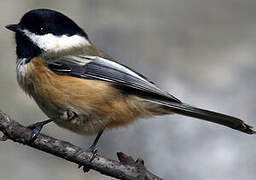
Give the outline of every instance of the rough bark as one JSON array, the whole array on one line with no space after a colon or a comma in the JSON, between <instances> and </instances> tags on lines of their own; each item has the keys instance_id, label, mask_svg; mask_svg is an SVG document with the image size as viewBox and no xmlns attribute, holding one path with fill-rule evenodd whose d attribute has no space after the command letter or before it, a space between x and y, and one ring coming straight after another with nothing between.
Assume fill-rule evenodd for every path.
<instances>
[{"instance_id":1,"label":"rough bark","mask_svg":"<svg viewBox=\"0 0 256 180\"><path fill-rule=\"evenodd\" d=\"M84 170L92 169L106 175L120 179L127 180L157 180L162 179L147 170L144 165L144 161L140 158L135 161L133 158L119 151L117 154L119 161L112 160L98 155L91 161L92 153L85 151L81 148L74 145L68 142L56 139L40 133L35 141L31 143L29 141L32 132L30 129L23 126L17 122L13 120L7 115L0 110L0 130L4 133L0 140L4 141L9 139L26 145L32 147L67 160L74 163L84 167Z\"/></svg>"}]
</instances>

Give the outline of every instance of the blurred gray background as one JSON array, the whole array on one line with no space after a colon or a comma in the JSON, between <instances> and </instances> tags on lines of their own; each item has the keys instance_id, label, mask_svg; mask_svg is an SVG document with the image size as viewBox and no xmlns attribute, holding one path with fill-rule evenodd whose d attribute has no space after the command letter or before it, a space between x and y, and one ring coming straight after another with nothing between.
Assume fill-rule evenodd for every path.
<instances>
[{"instance_id":1,"label":"blurred gray background","mask_svg":"<svg viewBox=\"0 0 256 180\"><path fill-rule=\"evenodd\" d=\"M255 78L256 72L256 0L167 0L88 0L66 1L48 0L43 1L35 0L1 0L0 33L1 45L0 52L1 61L0 72L0 108L22 124L27 125L47 118L32 100L21 91L16 82L15 61L15 47L13 34L3 27L8 24L17 23L24 13L35 8L49 8L61 11L73 19L88 32L90 38L96 46L104 50L126 65L142 73L161 87L187 103L236 116L255 126L256 106ZM142 157L145 161L146 166L152 171L165 179L230 180L254 180L256 176L256 137L247 135L221 126L177 115L141 120L125 128L115 129L105 133L99 144L99 153L107 157L116 159L116 151L122 151L131 155L135 158ZM74 164L20 144L8 141L0 143L0 179L7 180L25 179L30 180L41 180L50 179L54 180L111 179L94 171L85 174ZM94 137L83 137L51 124L42 131L49 135L68 141L85 148L92 142Z\"/></svg>"}]
</instances>

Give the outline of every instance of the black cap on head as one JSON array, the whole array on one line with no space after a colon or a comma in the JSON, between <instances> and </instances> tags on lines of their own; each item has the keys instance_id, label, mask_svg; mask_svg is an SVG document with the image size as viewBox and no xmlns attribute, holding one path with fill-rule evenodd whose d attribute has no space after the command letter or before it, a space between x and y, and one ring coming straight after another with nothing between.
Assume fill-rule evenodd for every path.
<instances>
[{"instance_id":1,"label":"black cap on head","mask_svg":"<svg viewBox=\"0 0 256 180\"><path fill-rule=\"evenodd\" d=\"M36 9L28 12L22 17L17 27L21 29L26 29L29 31L38 35L41 35L51 33L58 36L65 35L71 36L77 34L81 36L83 36L87 39L89 38L88 37L86 33L72 20L68 17L61 13L53 10L47 9ZM14 25L13 25L8 25L10 26L6 26L9 30L15 31L14 29L10 29L14 27Z\"/></svg>"},{"instance_id":2,"label":"black cap on head","mask_svg":"<svg viewBox=\"0 0 256 180\"><path fill-rule=\"evenodd\" d=\"M26 34L25 36L26 30L37 35L52 34L56 36L60 36L65 35L69 36L78 35L83 37L88 40L88 36L75 22L68 17L61 13L53 10L47 9L36 9L28 12L23 16L18 24L12 24L5 27L12 31L16 32L15 37L17 46L16 47L16 53L18 58L25 58L30 59L39 55L45 50L33 42L31 40Z\"/></svg>"}]
</instances>

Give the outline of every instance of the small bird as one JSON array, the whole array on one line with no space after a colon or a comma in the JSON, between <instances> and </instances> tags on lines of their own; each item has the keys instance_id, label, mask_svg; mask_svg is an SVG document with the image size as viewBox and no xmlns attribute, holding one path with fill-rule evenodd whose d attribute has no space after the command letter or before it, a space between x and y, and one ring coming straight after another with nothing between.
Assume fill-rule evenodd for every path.
<instances>
[{"instance_id":1,"label":"small bird","mask_svg":"<svg viewBox=\"0 0 256 180\"><path fill-rule=\"evenodd\" d=\"M184 103L172 95L162 90L142 75L116 61L110 56L101 50L97 49L89 39L85 31L72 20L68 17L61 13L50 9L36 9L25 13L18 24L12 24L5 27L8 29L15 32L17 63L17 80L20 86L27 94L33 98L41 109L50 119L36 123L29 126L33 131L30 139L35 139L38 134L44 125L53 122L62 127L82 135L92 135L97 134L96 138L88 150L94 153L98 152L96 146L101 135L104 130L127 125L134 122L137 118L147 118L160 115L173 114L178 114L196 118L223 125L240 131L249 134L255 134L255 131L248 125L238 118L198 108Z\"/></svg>"}]
</instances>

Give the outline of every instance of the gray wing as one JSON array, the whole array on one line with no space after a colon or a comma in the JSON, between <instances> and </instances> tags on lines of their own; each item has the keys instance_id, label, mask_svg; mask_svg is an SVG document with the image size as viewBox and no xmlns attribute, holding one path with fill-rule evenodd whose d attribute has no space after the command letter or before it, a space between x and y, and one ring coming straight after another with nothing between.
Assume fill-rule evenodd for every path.
<instances>
[{"instance_id":1,"label":"gray wing","mask_svg":"<svg viewBox=\"0 0 256 180\"><path fill-rule=\"evenodd\" d=\"M134 93L147 99L153 100L153 102L156 102L170 108L172 112L212 122L226 126L249 134L255 134L256 132L252 130L252 127L246 124L241 120L237 118L214 112L202 109L197 108L183 103L173 96L161 90L155 85L143 76L128 68L118 63L100 57L84 56L71 56L59 58L53 61L50 60L46 62L49 69L56 73L75 77L80 78L105 81L109 82L119 88L125 93L132 94Z\"/></svg>"},{"instance_id":2,"label":"gray wing","mask_svg":"<svg viewBox=\"0 0 256 180\"><path fill-rule=\"evenodd\" d=\"M158 98L174 102L179 102L181 101L166 92L165 92L160 89L141 74L137 73L129 68L116 62L96 56L68 56L59 58L55 61L47 62L47 65L50 70L58 74L62 74L80 78L95 80L100 80L110 82L117 87L128 93L134 93L150 98Z\"/></svg>"}]
</instances>

